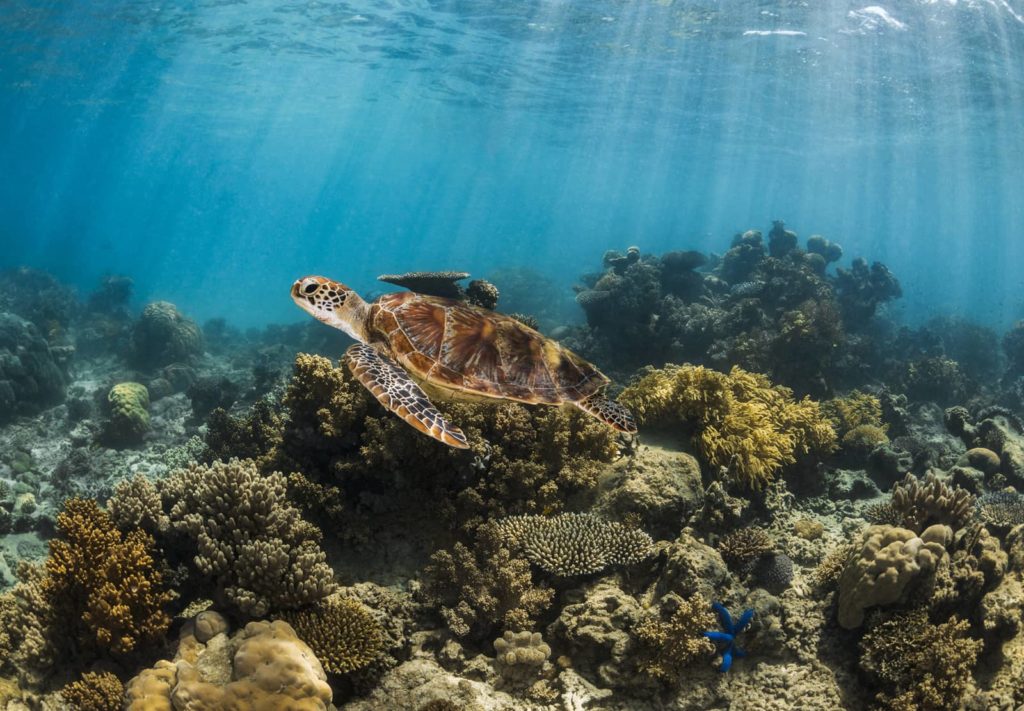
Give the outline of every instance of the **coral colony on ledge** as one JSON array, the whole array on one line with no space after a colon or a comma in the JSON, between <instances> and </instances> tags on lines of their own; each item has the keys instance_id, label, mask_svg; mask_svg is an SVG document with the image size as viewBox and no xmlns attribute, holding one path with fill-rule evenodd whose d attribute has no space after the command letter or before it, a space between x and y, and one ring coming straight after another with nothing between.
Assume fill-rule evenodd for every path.
<instances>
[{"instance_id":1,"label":"coral colony on ledge","mask_svg":"<svg viewBox=\"0 0 1024 711\"><path fill-rule=\"evenodd\" d=\"M328 323L345 302L355 315L334 330L311 320L241 332L221 319L200 325L170 302L135 303L131 278L111 275L83 298L48 274L25 268L0 274L0 708L108 710L265 709L793 709L991 710L1024 706L1024 323L1001 334L959 318L943 317L914 327L897 323L889 306L902 296L896 275L818 234L804 240L779 221L769 230L738 233L720 255L684 250L655 255L635 247L606 253L569 293L527 269L506 268L471 282L465 272L395 274L381 278L399 294L368 305L328 279L292 295ZM370 328L389 339L387 348L355 347L343 330L365 339ZM439 383L459 392L510 398L466 401L436 394ZM446 314L467 326L455 335L427 328ZM499 376L495 356L516 352Z\"/></svg>"}]
</instances>

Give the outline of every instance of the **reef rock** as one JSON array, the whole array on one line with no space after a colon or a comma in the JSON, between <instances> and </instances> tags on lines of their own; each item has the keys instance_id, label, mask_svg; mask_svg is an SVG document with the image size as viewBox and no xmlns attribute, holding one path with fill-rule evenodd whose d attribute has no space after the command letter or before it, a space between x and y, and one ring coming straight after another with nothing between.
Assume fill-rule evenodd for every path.
<instances>
[{"instance_id":1,"label":"reef rock","mask_svg":"<svg viewBox=\"0 0 1024 711\"><path fill-rule=\"evenodd\" d=\"M9 313L0 313L0 422L16 414L31 414L47 406L58 404L64 399L67 381L56 356L38 330L31 322Z\"/></svg>"}]
</instances>

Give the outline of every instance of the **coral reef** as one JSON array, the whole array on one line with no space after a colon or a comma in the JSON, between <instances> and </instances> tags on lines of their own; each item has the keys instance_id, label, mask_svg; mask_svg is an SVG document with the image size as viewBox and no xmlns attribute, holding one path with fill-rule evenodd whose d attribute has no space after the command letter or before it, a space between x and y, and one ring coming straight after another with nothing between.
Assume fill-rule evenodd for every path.
<instances>
[{"instance_id":1,"label":"coral reef","mask_svg":"<svg viewBox=\"0 0 1024 711\"><path fill-rule=\"evenodd\" d=\"M712 467L724 467L733 480L744 486L757 489L767 485L782 467L794 463L798 455L814 452L828 453L835 445L835 430L823 418L818 403L806 398L797 402L789 389L773 385L763 376L735 367L727 375L699 366L669 366L649 373L623 391L619 401L632 409L641 422L662 422L671 425L694 427L697 450Z\"/></svg>"},{"instance_id":2,"label":"coral reef","mask_svg":"<svg viewBox=\"0 0 1024 711\"><path fill-rule=\"evenodd\" d=\"M614 522L606 522L591 514L565 513L554 517L531 515L508 517L497 522L498 530L513 551L521 551L529 561L551 574L566 577L584 575L601 571L613 565L628 565L637 563L650 556L652 540L645 532Z\"/></svg>"}]
</instances>

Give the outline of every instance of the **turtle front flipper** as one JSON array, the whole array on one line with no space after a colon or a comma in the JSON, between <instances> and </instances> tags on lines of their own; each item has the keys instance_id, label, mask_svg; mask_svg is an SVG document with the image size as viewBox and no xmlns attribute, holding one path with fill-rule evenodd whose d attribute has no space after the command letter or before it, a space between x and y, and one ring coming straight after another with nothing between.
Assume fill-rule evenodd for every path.
<instances>
[{"instance_id":1,"label":"turtle front flipper","mask_svg":"<svg viewBox=\"0 0 1024 711\"><path fill-rule=\"evenodd\" d=\"M632 435L638 431L633 415L629 409L615 401L599 393L574 403L583 411L609 425L615 429Z\"/></svg>"},{"instance_id":2,"label":"turtle front flipper","mask_svg":"<svg viewBox=\"0 0 1024 711\"><path fill-rule=\"evenodd\" d=\"M350 347L345 355L349 368L358 381L369 390L383 406L423 433L449 446L461 449L468 449L469 445L463 432L446 421L442 414L436 409L424 392L403 368L371 346L359 343Z\"/></svg>"}]
</instances>

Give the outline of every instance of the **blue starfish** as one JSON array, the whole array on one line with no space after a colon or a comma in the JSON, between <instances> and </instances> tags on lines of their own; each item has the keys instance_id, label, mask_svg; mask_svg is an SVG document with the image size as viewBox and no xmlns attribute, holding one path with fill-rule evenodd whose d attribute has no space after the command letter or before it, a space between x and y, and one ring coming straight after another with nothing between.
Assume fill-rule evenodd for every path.
<instances>
[{"instance_id":1,"label":"blue starfish","mask_svg":"<svg viewBox=\"0 0 1024 711\"><path fill-rule=\"evenodd\" d=\"M749 608L743 612L738 621L734 622L730 613L721 603L714 602L712 606L718 616L719 622L725 632L713 631L706 631L703 636L715 642L720 642L727 645L722 651L722 662L719 668L719 672L726 672L730 669L733 659L746 656L745 652L736 646L735 639L747 626L753 618L754 610Z\"/></svg>"}]
</instances>

